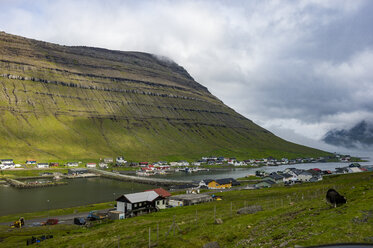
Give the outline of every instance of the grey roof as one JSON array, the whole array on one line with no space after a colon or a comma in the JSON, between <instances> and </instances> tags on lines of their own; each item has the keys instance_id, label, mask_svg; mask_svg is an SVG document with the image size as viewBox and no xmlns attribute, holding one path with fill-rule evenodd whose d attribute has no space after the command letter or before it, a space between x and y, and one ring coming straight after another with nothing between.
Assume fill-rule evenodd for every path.
<instances>
[{"instance_id":1,"label":"grey roof","mask_svg":"<svg viewBox=\"0 0 373 248\"><path fill-rule=\"evenodd\" d=\"M307 171L303 171L298 175L307 175L311 176L313 175L309 172Z\"/></svg>"},{"instance_id":2,"label":"grey roof","mask_svg":"<svg viewBox=\"0 0 373 248\"><path fill-rule=\"evenodd\" d=\"M154 191L147 191L145 192L135 193L123 195L129 202L133 203L144 202L149 201L150 202L156 199L156 198L160 196Z\"/></svg>"},{"instance_id":3,"label":"grey roof","mask_svg":"<svg viewBox=\"0 0 373 248\"><path fill-rule=\"evenodd\" d=\"M274 174L269 175L269 177L274 179L275 180L279 180L283 179L283 176L280 175L276 173L272 173Z\"/></svg>"},{"instance_id":4,"label":"grey roof","mask_svg":"<svg viewBox=\"0 0 373 248\"><path fill-rule=\"evenodd\" d=\"M287 173L285 173L281 175L285 178L289 178L293 177L293 176Z\"/></svg>"},{"instance_id":5,"label":"grey roof","mask_svg":"<svg viewBox=\"0 0 373 248\"><path fill-rule=\"evenodd\" d=\"M195 200L204 199L208 199L213 198L210 195L206 194L182 194L180 195L175 195L170 197L170 199L179 200Z\"/></svg>"}]
</instances>

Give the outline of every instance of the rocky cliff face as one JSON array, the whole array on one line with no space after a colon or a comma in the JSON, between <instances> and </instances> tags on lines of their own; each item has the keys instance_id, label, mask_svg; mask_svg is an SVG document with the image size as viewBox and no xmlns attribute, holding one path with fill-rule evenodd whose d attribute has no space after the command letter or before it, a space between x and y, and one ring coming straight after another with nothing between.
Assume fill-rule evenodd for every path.
<instances>
[{"instance_id":1,"label":"rocky cliff face","mask_svg":"<svg viewBox=\"0 0 373 248\"><path fill-rule=\"evenodd\" d=\"M113 156L123 154L132 159L191 158L209 154L253 157L279 154L284 155L315 154L319 151L289 143L279 138L240 115L225 105L191 77L185 69L171 61L147 53L113 51L104 49L84 47L67 47L29 39L0 32L0 137L3 141L0 151L0 156L20 158L33 157L47 159L98 158L102 156Z\"/></svg>"}]
</instances>

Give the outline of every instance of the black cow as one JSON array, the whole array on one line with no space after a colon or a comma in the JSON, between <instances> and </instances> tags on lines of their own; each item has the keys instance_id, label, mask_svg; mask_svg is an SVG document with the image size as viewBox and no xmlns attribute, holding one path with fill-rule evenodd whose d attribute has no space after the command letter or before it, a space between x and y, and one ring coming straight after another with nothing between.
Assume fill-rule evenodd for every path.
<instances>
[{"instance_id":1,"label":"black cow","mask_svg":"<svg viewBox=\"0 0 373 248\"><path fill-rule=\"evenodd\" d=\"M336 190L332 189L330 189L327 191L326 198L327 202L331 204L335 207L339 206L340 205L345 204L347 201L345 197L339 194Z\"/></svg>"}]
</instances>

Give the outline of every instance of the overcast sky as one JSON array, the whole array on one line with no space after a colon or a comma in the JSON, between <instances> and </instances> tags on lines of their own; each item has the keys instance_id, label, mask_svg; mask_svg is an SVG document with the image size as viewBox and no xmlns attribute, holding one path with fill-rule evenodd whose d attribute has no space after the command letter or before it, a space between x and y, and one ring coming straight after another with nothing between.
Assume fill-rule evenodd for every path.
<instances>
[{"instance_id":1,"label":"overcast sky","mask_svg":"<svg viewBox=\"0 0 373 248\"><path fill-rule=\"evenodd\" d=\"M185 68L199 82L236 111L276 134L289 140L326 149L319 141L328 130L335 128L348 128L360 121L373 119L373 1L353 0L265 1L156 1L110 1L46 0L1 0L0 30L10 33L65 45L85 45L120 50L142 51L167 56Z\"/></svg>"}]
</instances>

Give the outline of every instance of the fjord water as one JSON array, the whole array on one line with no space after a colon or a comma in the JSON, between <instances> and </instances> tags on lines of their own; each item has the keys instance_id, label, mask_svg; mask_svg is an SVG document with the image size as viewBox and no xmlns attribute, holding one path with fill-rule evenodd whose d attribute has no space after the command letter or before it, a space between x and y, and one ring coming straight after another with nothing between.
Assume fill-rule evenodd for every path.
<instances>
[{"instance_id":1,"label":"fjord water","mask_svg":"<svg viewBox=\"0 0 373 248\"><path fill-rule=\"evenodd\" d=\"M94 203L107 202L112 201L121 194L143 191L155 187L150 185L112 180L98 177L96 178L86 178L65 180L69 184L60 186L28 189L17 189L12 187L0 186L0 216L17 213L33 212L51 209L56 209L77 206L86 205Z\"/></svg>"},{"instance_id":2,"label":"fjord water","mask_svg":"<svg viewBox=\"0 0 373 248\"><path fill-rule=\"evenodd\" d=\"M117 195L135 192L140 192L157 186L129 182L125 182L103 178L82 178L80 179L73 179L67 180L68 184L61 186L40 188L28 189L17 189L10 187L0 186L0 216L9 214L31 212L52 209L71 207L103 202L113 201ZM231 177L234 178L243 177L249 174L254 174L256 170L260 169L268 172L281 171L287 168L292 167L303 169L319 168L323 170L334 170L338 167L348 166L350 163L303 163L305 164L273 166L267 166L259 168L253 168L247 169L243 168L223 169L216 169L195 173L190 173L180 172L169 175L158 175L154 177L184 180L192 180L197 181L208 178L215 179ZM371 162L364 162L360 165L371 165Z\"/></svg>"}]
</instances>

